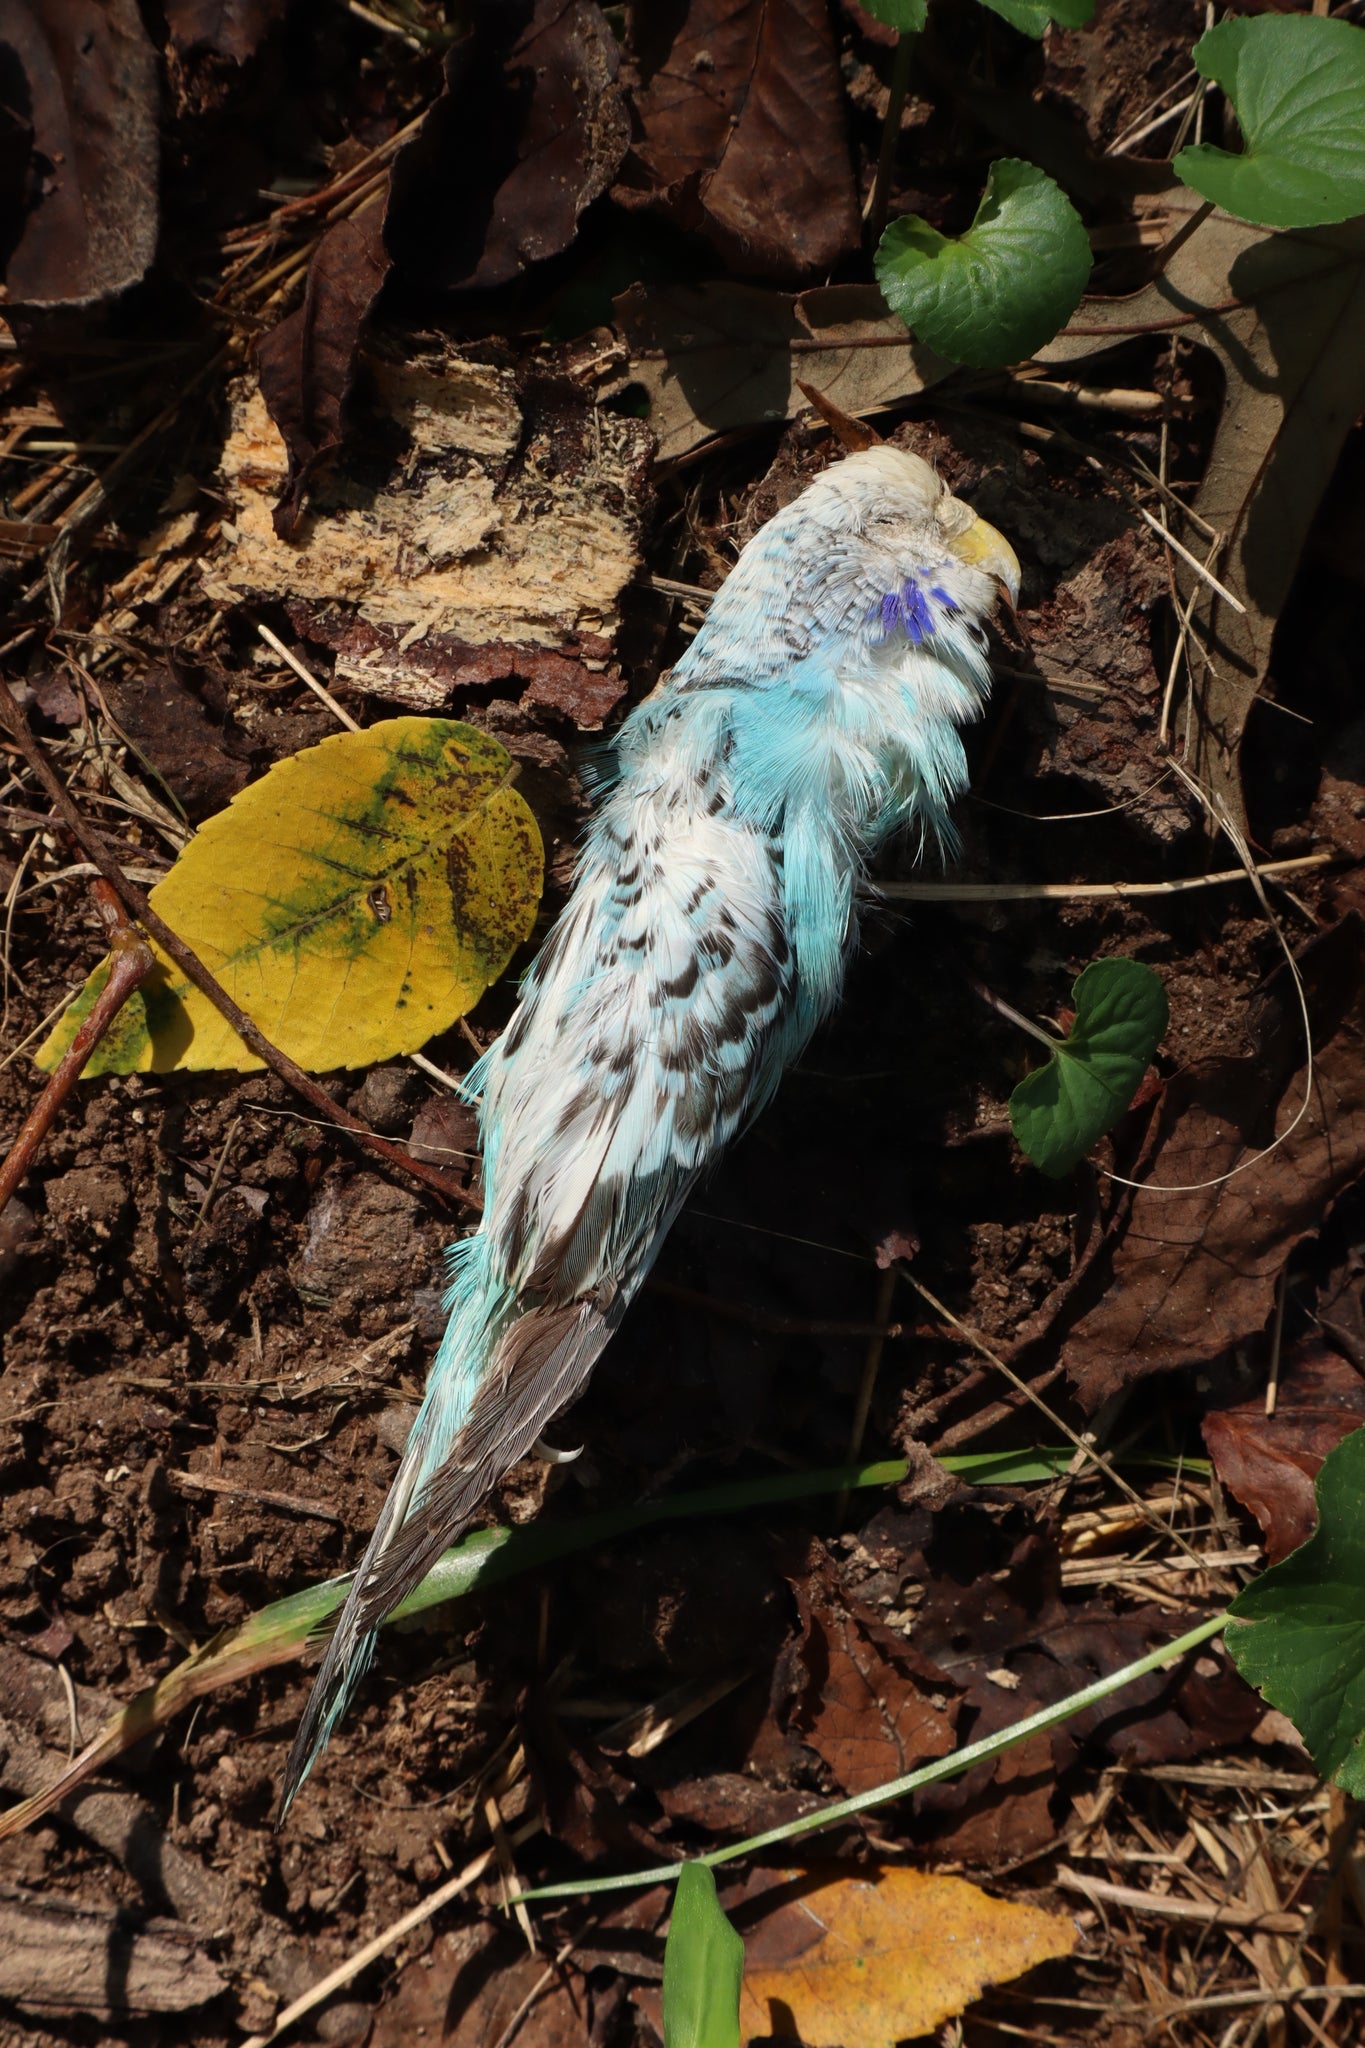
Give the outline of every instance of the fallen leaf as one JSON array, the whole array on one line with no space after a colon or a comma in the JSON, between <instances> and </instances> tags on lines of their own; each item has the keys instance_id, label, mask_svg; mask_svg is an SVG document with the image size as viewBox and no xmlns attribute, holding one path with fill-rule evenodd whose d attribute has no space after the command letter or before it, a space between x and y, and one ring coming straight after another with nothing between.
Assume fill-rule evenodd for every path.
<instances>
[{"instance_id":1,"label":"fallen leaf","mask_svg":"<svg viewBox=\"0 0 1365 2048\"><path fill-rule=\"evenodd\" d=\"M1326 1456L1346 1435L1365 1425L1365 1378L1350 1364L1316 1338L1307 1338L1286 1355L1280 1376L1274 1415L1267 1415L1263 1393L1235 1406L1206 1415L1201 1429L1221 1483L1254 1514L1264 1534L1268 1561L1277 1564L1310 1536L1316 1523L1314 1481Z\"/></svg>"},{"instance_id":2,"label":"fallen leaf","mask_svg":"<svg viewBox=\"0 0 1365 2048\"><path fill-rule=\"evenodd\" d=\"M960 1878L893 1868L875 1872L820 1872L790 1879L795 1895L764 1917L746 1939L741 2018L744 2039L796 2034L811 2048L886 2048L886 2043L928 2033L962 2011L990 1985L1008 1981L1042 1962L1071 1955L1079 1935L1074 1920L1027 1905L995 1899Z\"/></svg>"},{"instance_id":3,"label":"fallen leaf","mask_svg":"<svg viewBox=\"0 0 1365 2048\"><path fill-rule=\"evenodd\" d=\"M274 514L282 538L295 538L302 508L320 461L347 439L361 350L376 301L391 265L425 291L487 289L516 279L529 264L558 254L572 243L582 211L608 188L629 141L629 117L616 82L619 48L595 0L536 0L529 21L518 7L476 9L473 27L446 52L444 91L394 161L386 187L361 213L337 221L324 235L310 262L303 305L265 338L258 350L262 394L288 449L290 468ZM441 203L445 193L459 193L459 204Z\"/></svg>"},{"instance_id":4,"label":"fallen leaf","mask_svg":"<svg viewBox=\"0 0 1365 2048\"><path fill-rule=\"evenodd\" d=\"M26 212L7 263L6 288L10 307L82 306L113 297L141 280L153 260L158 236L159 88L156 54L144 28L136 0L0 0L0 45L22 76L5 93L22 101L30 134Z\"/></svg>"},{"instance_id":5,"label":"fallen leaf","mask_svg":"<svg viewBox=\"0 0 1365 2048\"><path fill-rule=\"evenodd\" d=\"M337 647L336 680L421 710L445 708L453 681L517 674L518 649L608 660L622 591L636 572L650 461L650 435L642 422L598 409L589 394L553 375L517 381L512 371L474 360L450 345L393 336L368 347L363 363L375 410L355 454L338 453L316 482L291 544L279 539L270 512L289 469L284 441L249 379L235 385L221 480L231 515L199 567L204 592L218 604L273 597L289 603L300 628Z\"/></svg>"},{"instance_id":6,"label":"fallen leaf","mask_svg":"<svg viewBox=\"0 0 1365 2048\"><path fill-rule=\"evenodd\" d=\"M1317 1480L1318 1525L1311 1538L1282 1562L1269 1568L1239 1594L1229 1610L1227 1648L1245 1678L1294 1723L1321 1774L1358 1799L1365 1791L1365 1428L1352 1433L1327 1456Z\"/></svg>"},{"instance_id":7,"label":"fallen leaf","mask_svg":"<svg viewBox=\"0 0 1365 2048\"><path fill-rule=\"evenodd\" d=\"M637 284L614 301L616 315L631 351L630 379L644 388L661 461L675 459L719 433L743 426L792 418L810 406L799 385L808 383L854 417L929 388L951 373L954 367L912 339L872 286L819 286L794 296L720 281L656 288Z\"/></svg>"},{"instance_id":8,"label":"fallen leaf","mask_svg":"<svg viewBox=\"0 0 1365 2048\"><path fill-rule=\"evenodd\" d=\"M279 763L203 827L149 899L277 1045L313 1072L366 1065L418 1047L470 1008L530 932L542 884L540 833L522 797L508 785L509 756L488 736L456 722L408 717L338 735ZM123 1009L87 1065L86 1073L258 1068L261 1064L212 1005L153 944L159 967ZM99 967L35 1056L46 1071L57 1063L108 972Z\"/></svg>"},{"instance_id":9,"label":"fallen leaf","mask_svg":"<svg viewBox=\"0 0 1365 2048\"><path fill-rule=\"evenodd\" d=\"M456 1175L472 1175L479 1159L477 1115L473 1107L450 1093L442 1092L424 1103L416 1112L407 1146L411 1156L420 1161L441 1166Z\"/></svg>"},{"instance_id":10,"label":"fallen leaf","mask_svg":"<svg viewBox=\"0 0 1365 2048\"><path fill-rule=\"evenodd\" d=\"M836 43L826 0L768 0L761 6L736 6L733 0L691 0L678 26L675 10L632 9L632 45L644 82L634 95L638 131L617 196L621 202L647 205L710 241L732 269L742 274L779 277L827 272L859 244L859 221Z\"/></svg>"},{"instance_id":11,"label":"fallen leaf","mask_svg":"<svg viewBox=\"0 0 1365 2048\"><path fill-rule=\"evenodd\" d=\"M791 1712L791 1727L824 1759L844 1793L855 1796L953 1749L956 1714L951 1682L913 1646L845 1591L818 1549L813 1573L790 1579L801 1617L802 1633L797 1652L806 1679Z\"/></svg>"},{"instance_id":12,"label":"fallen leaf","mask_svg":"<svg viewBox=\"0 0 1365 2048\"><path fill-rule=\"evenodd\" d=\"M445 2048L490 2048L516 2023L517 2048L581 2048L584 2036L577 2005L583 1995L578 1973L562 1970L553 1981L544 1984L544 1962L536 1953L528 1956L515 1928L510 1934L477 1920L437 1938L420 1967L400 1970L388 1996L373 2015L372 2028L365 2035L367 2048L409 2048L424 2040Z\"/></svg>"},{"instance_id":13,"label":"fallen leaf","mask_svg":"<svg viewBox=\"0 0 1365 2048\"><path fill-rule=\"evenodd\" d=\"M1151 286L1127 299L1085 301L1069 328L1037 355L1044 363L1076 362L1131 335L1166 331L1183 334L1214 351L1225 379L1222 412L1194 509L1227 543L1214 564L1218 577L1247 607L1240 617L1177 559L1173 569L1183 604L1194 595L1193 624L1214 665L1206 672L1195 655L1197 715L1193 769L1235 820L1246 825L1238 766L1245 721L1269 671L1272 641L1313 518L1334 470L1348 430L1365 405L1365 352L1358 343L1365 312L1365 222L1276 235L1216 212L1197 229ZM1162 196L1174 232L1197 205L1197 196L1181 187ZM1202 553L1208 544L1196 532L1180 536Z\"/></svg>"},{"instance_id":14,"label":"fallen leaf","mask_svg":"<svg viewBox=\"0 0 1365 2048\"><path fill-rule=\"evenodd\" d=\"M1173 1632L1159 1609L1142 1609L1119 1615L1099 1600L1062 1594L1056 1546L1013 1513L1004 1522L976 1502L966 1501L933 1515L883 1508L861 1532L862 1546L897 1579L909 1579L924 1588L912 1622L914 1647L957 1697L957 1726L983 1739L1140 1658ZM1260 1709L1225 1660L1189 1659L1177 1673L1153 1673L1109 1700L949 1781L925 1787L913 1796L919 1836L937 1856L985 1866L1031 1854L1056 1837L1059 1780L1087 1754L1157 1763L1191 1759L1250 1730Z\"/></svg>"},{"instance_id":15,"label":"fallen leaf","mask_svg":"<svg viewBox=\"0 0 1365 2048\"><path fill-rule=\"evenodd\" d=\"M260 341L257 353L260 390L288 451L288 474L273 513L275 532L283 539L294 538L309 485L321 461L339 446L344 438L363 330L390 267L381 234L381 208L375 205L337 222L323 235L309 266L303 304Z\"/></svg>"},{"instance_id":16,"label":"fallen leaf","mask_svg":"<svg viewBox=\"0 0 1365 2048\"><path fill-rule=\"evenodd\" d=\"M583 210L608 189L630 142L630 118L617 82L620 48L595 0L536 0L529 12L525 6L475 8L472 31L447 53L445 90L394 165L385 233L394 261L426 290L471 291L502 285L571 245Z\"/></svg>"},{"instance_id":17,"label":"fallen leaf","mask_svg":"<svg viewBox=\"0 0 1365 2048\"><path fill-rule=\"evenodd\" d=\"M1255 1054L1198 1060L1166 1085L1133 1176L1140 1183L1128 1207L1118 1204L1108 1282L1100 1299L1080 1316L1063 1345L1062 1359L1088 1413L1117 1390L1155 1372L1205 1363L1264 1328L1279 1275L1294 1246L1320 1227L1334 1200L1365 1170L1365 1059L1362 1055L1361 919L1351 913L1300 953L1315 1046L1313 1090L1305 1114L1283 1143L1268 1149L1293 1121L1304 1099L1303 1023L1286 969L1274 976L1249 1014Z\"/></svg>"}]
</instances>

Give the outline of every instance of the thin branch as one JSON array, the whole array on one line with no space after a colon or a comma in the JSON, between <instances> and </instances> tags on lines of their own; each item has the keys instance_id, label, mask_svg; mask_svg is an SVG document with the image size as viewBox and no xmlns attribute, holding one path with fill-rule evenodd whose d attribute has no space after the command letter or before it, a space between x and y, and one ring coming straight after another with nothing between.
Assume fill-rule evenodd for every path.
<instances>
[{"instance_id":1,"label":"thin branch","mask_svg":"<svg viewBox=\"0 0 1365 2048\"><path fill-rule=\"evenodd\" d=\"M1214 593L1221 597L1240 615L1246 616L1246 606L1223 584L1211 572L1206 563L1202 562L1172 534L1166 526L1144 507L1138 506L1139 514L1149 526L1195 573Z\"/></svg>"},{"instance_id":2,"label":"thin branch","mask_svg":"<svg viewBox=\"0 0 1365 2048\"><path fill-rule=\"evenodd\" d=\"M1079 883L886 882L877 885L876 894L891 901L969 902L1092 899L1112 899L1122 901L1131 897L1175 895L1248 880L1248 870L1240 868L1208 875L1153 882ZM1338 856L1326 852L1258 865L1252 872L1267 881L1329 865Z\"/></svg>"},{"instance_id":3,"label":"thin branch","mask_svg":"<svg viewBox=\"0 0 1365 2048\"><path fill-rule=\"evenodd\" d=\"M1213 201L1206 201L1189 215L1181 227L1157 251L1150 272L1150 279L1155 280L1164 270L1174 256L1185 244L1214 210Z\"/></svg>"},{"instance_id":4,"label":"thin branch","mask_svg":"<svg viewBox=\"0 0 1365 2048\"><path fill-rule=\"evenodd\" d=\"M328 1121L341 1126L357 1143L390 1166L457 1207L467 1206L464 1192L447 1174L412 1157L371 1130L365 1123L335 1101L310 1075L269 1040L181 937L152 908L144 892L130 880L105 843L85 819L55 771L43 745L32 732L23 711L6 682L0 678L0 715L74 838L132 915L230 1024L250 1050Z\"/></svg>"},{"instance_id":5,"label":"thin branch","mask_svg":"<svg viewBox=\"0 0 1365 2048\"><path fill-rule=\"evenodd\" d=\"M972 1327L959 1318L917 1279L907 1263L900 1261L900 1272L918 1295L979 1354L987 1359L1012 1386L1027 1398L1048 1421L1134 1505L1144 1521L1164 1539L1170 1541L1201 1569L1209 1569L1208 1564L1174 1527L1164 1522L1091 1440L1074 1430Z\"/></svg>"},{"instance_id":6,"label":"thin branch","mask_svg":"<svg viewBox=\"0 0 1365 2048\"><path fill-rule=\"evenodd\" d=\"M298 657L294 655L270 628L257 621L257 630L260 637L273 651L279 655L343 726L354 732L362 730L360 726Z\"/></svg>"},{"instance_id":7,"label":"thin branch","mask_svg":"<svg viewBox=\"0 0 1365 2048\"><path fill-rule=\"evenodd\" d=\"M251 2036L241 2048L267 2048L289 2027L351 1981L410 1932L425 1924L445 1905L465 1891L483 1875L496 1856L491 1847L473 1858L462 1870L368 1942L287 2007L279 2015L267 2033ZM541 1830L542 1823L537 1819L523 1824L511 1836L512 1843L518 1846Z\"/></svg>"},{"instance_id":8,"label":"thin branch","mask_svg":"<svg viewBox=\"0 0 1365 2048\"><path fill-rule=\"evenodd\" d=\"M895 156L909 83L914 37L912 33L900 33L894 51L887 110L883 122L878 162L865 213L868 241L874 245L879 241L885 223Z\"/></svg>"},{"instance_id":9,"label":"thin branch","mask_svg":"<svg viewBox=\"0 0 1365 2048\"><path fill-rule=\"evenodd\" d=\"M97 905L109 935L110 969L107 981L25 1121L0 1169L0 1212L4 1209L31 1166L60 1109L94 1051L130 995L144 982L156 964L150 947L125 917L117 894L107 882L95 882L94 891Z\"/></svg>"}]
</instances>

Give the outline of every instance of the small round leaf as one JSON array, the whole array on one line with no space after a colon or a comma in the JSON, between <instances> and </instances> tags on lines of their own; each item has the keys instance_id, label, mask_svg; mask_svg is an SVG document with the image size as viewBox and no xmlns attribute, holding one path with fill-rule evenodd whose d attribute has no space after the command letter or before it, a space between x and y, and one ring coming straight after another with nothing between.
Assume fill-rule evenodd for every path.
<instances>
[{"instance_id":1,"label":"small round leaf","mask_svg":"<svg viewBox=\"0 0 1365 2048\"><path fill-rule=\"evenodd\" d=\"M1188 146L1175 157L1174 169L1184 183L1230 214L1263 226L1301 228L1340 222L1365 212L1365 29L1321 16L1266 15L1225 21L1205 34L1192 52L1200 74L1221 86L1234 108L1246 145L1240 155L1209 145Z\"/></svg>"},{"instance_id":2,"label":"small round leaf","mask_svg":"<svg viewBox=\"0 0 1365 2048\"><path fill-rule=\"evenodd\" d=\"M865 11L881 22L904 34L918 33L925 28L927 16L927 0L863 0Z\"/></svg>"},{"instance_id":3,"label":"small round leaf","mask_svg":"<svg viewBox=\"0 0 1365 2048\"><path fill-rule=\"evenodd\" d=\"M1009 1102L1012 1127L1022 1150L1045 1173L1058 1177L1067 1174L1130 1104L1169 1020L1167 998L1160 977L1140 963L1120 958L1091 962L1074 983L1075 1021L1066 1039L1057 1042L1052 1058L1018 1085Z\"/></svg>"},{"instance_id":4,"label":"small round leaf","mask_svg":"<svg viewBox=\"0 0 1365 2048\"><path fill-rule=\"evenodd\" d=\"M982 4L1019 30L1035 39L1040 39L1049 25L1054 22L1063 27L1081 27L1090 22L1094 12L1095 0L982 0Z\"/></svg>"},{"instance_id":5,"label":"small round leaf","mask_svg":"<svg viewBox=\"0 0 1365 2048\"><path fill-rule=\"evenodd\" d=\"M1027 357L1051 339L1075 310L1090 274L1091 255L1087 234L1076 212L1055 182L1036 166L1011 158L994 162L973 224L961 238L948 239L917 215L891 222L882 236L876 256L876 277L888 304L929 347L950 360L978 368L999 368Z\"/></svg>"}]
</instances>

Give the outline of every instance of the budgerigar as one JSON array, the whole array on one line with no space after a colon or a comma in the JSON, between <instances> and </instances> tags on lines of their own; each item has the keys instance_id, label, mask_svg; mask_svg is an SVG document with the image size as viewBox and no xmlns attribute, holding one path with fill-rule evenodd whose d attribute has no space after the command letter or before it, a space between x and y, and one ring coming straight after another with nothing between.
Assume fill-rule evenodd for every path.
<instances>
[{"instance_id":1,"label":"budgerigar","mask_svg":"<svg viewBox=\"0 0 1365 2048\"><path fill-rule=\"evenodd\" d=\"M747 544L682 660L625 722L569 900L525 983L511 1023L468 1079L480 1101L485 1205L480 1229L452 1249L449 1322L400 1466L323 1661L285 1770L285 1812L369 1664L379 1626L469 1521L489 1490L580 1392L695 1183L764 1104L838 997L857 929L857 895L867 859L899 827L942 841L967 770L958 728L978 714L989 682L982 627L1000 585L1017 597L1019 564L1003 536L946 491L924 460L882 444L833 464Z\"/></svg>"}]
</instances>

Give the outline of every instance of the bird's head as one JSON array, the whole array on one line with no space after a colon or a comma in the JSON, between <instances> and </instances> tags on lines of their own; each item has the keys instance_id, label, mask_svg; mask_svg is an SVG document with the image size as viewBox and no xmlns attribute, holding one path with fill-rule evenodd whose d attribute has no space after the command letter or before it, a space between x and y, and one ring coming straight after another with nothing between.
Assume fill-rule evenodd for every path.
<instances>
[{"instance_id":1,"label":"bird's head","mask_svg":"<svg viewBox=\"0 0 1365 2048\"><path fill-rule=\"evenodd\" d=\"M1020 566L1015 552L999 531L945 487L927 461L886 443L852 454L826 471L806 494L805 507L847 531L851 528L874 558L884 560L889 577L884 602L886 621L913 627L916 618L934 613L939 591L954 610L975 620L987 616L1001 593L1013 609L1020 591Z\"/></svg>"}]
</instances>

